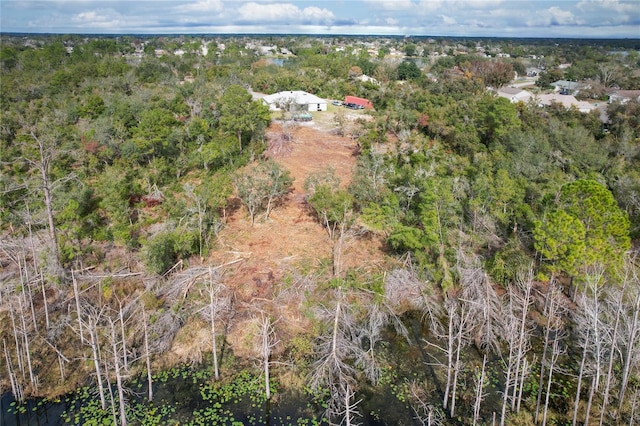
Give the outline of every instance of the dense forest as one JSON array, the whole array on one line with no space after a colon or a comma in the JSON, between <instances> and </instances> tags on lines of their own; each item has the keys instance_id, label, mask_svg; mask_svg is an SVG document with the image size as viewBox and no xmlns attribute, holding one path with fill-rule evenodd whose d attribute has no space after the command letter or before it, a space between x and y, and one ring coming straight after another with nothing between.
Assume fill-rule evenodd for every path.
<instances>
[{"instance_id":1,"label":"dense forest","mask_svg":"<svg viewBox=\"0 0 640 426\"><path fill-rule=\"evenodd\" d=\"M629 40L539 40L273 36L106 37L1 35L0 204L0 389L17 400L3 415L19 415L33 398L74 399L62 416L66 424L213 424L632 425L640 423L640 97L608 103L613 92L640 90L640 42ZM255 95L300 89L331 101L350 95L371 99L375 109L351 112L339 105L313 114L313 121L329 125L315 137L341 141L353 151L347 175L329 163L297 180L282 158L297 147L303 126L286 111L271 112ZM257 243L248 255L226 243L259 234L295 248L305 229L319 231L323 244L272 261L268 274L240 275L241 264L262 250ZM552 83L562 79L583 85L576 97L599 107L587 113L555 103L517 102L496 95L496 90L527 75L534 94L550 93ZM277 214L294 200L294 186L305 216L273 232Z\"/></svg>"}]
</instances>

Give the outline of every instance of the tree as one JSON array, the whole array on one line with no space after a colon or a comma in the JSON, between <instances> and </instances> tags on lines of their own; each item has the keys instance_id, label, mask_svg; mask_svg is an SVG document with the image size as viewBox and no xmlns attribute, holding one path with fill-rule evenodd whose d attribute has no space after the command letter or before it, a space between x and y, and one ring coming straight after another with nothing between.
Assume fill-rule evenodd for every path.
<instances>
[{"instance_id":1,"label":"tree","mask_svg":"<svg viewBox=\"0 0 640 426\"><path fill-rule=\"evenodd\" d=\"M410 57L415 56L416 52L416 45L412 43L407 43L404 47L404 49L405 55Z\"/></svg>"},{"instance_id":2,"label":"tree","mask_svg":"<svg viewBox=\"0 0 640 426\"><path fill-rule=\"evenodd\" d=\"M539 87L543 89L551 89L551 83L562 79L564 75L563 70L555 68L541 72L538 79L535 84Z\"/></svg>"},{"instance_id":3,"label":"tree","mask_svg":"<svg viewBox=\"0 0 640 426\"><path fill-rule=\"evenodd\" d=\"M357 371L349 362L358 358L362 350L356 342L355 320L351 307L347 301L345 291L340 287L334 290L334 308L322 306L318 315L328 323L329 329L317 339L315 352L316 358L311 371L310 384L313 389L323 388L329 390L329 401L327 402L326 415L330 418L339 417L342 413L348 420L354 412L354 408L350 402L352 395L351 391L355 388Z\"/></svg>"},{"instance_id":4,"label":"tree","mask_svg":"<svg viewBox=\"0 0 640 426\"><path fill-rule=\"evenodd\" d=\"M422 72L418 66L412 61L403 61L398 67L397 71L398 79L401 80L417 80L422 76Z\"/></svg>"},{"instance_id":5,"label":"tree","mask_svg":"<svg viewBox=\"0 0 640 426\"><path fill-rule=\"evenodd\" d=\"M291 186L293 182L289 172L277 163L271 160L268 160L255 164L252 168L236 174L233 179L237 195L248 210L252 224L254 224L256 215L260 210L265 210L265 217L268 219L274 204L291 190Z\"/></svg>"},{"instance_id":6,"label":"tree","mask_svg":"<svg viewBox=\"0 0 640 426\"><path fill-rule=\"evenodd\" d=\"M479 102L478 119L478 129L481 133L484 142L488 145L492 143L500 141L508 136L512 132L518 129L521 125L516 108L508 99L500 97L490 97L486 96Z\"/></svg>"},{"instance_id":7,"label":"tree","mask_svg":"<svg viewBox=\"0 0 640 426\"><path fill-rule=\"evenodd\" d=\"M482 79L484 85L498 89L511 81L514 77L514 72L513 65L509 63L484 61L473 61L470 67L470 71L473 75Z\"/></svg>"},{"instance_id":8,"label":"tree","mask_svg":"<svg viewBox=\"0 0 640 426\"><path fill-rule=\"evenodd\" d=\"M264 129L268 124L270 120L269 110L267 106L258 101L252 101L251 94L246 91L242 86L236 85L232 85L227 88L222 97L222 106L220 112L220 124L223 129L236 135L240 151L243 147L243 138Z\"/></svg>"},{"instance_id":9,"label":"tree","mask_svg":"<svg viewBox=\"0 0 640 426\"><path fill-rule=\"evenodd\" d=\"M546 220L535 222L534 235L536 249L547 259L554 263L554 267L567 273L573 277L579 276L597 265L604 265L610 270L622 264L623 255L630 247L629 220L625 212L620 209L610 191L600 183L592 180L578 180L563 186L559 195L557 208L547 215Z\"/></svg>"},{"instance_id":10,"label":"tree","mask_svg":"<svg viewBox=\"0 0 640 426\"><path fill-rule=\"evenodd\" d=\"M332 244L332 259L333 273L334 277L339 277L342 272L342 254L348 233L355 219L353 204L353 198L346 190L336 189L336 186L331 186L326 181L317 185L313 184L314 176L310 176L305 183L305 189L313 191L308 201L327 232Z\"/></svg>"},{"instance_id":11,"label":"tree","mask_svg":"<svg viewBox=\"0 0 640 426\"><path fill-rule=\"evenodd\" d=\"M273 350L279 343L276 334L274 326L274 321L266 314L262 313L258 323L256 351L260 356L260 361L263 367L265 384L265 396L267 401L269 402L271 398L270 375L270 368L271 362L270 358Z\"/></svg>"},{"instance_id":12,"label":"tree","mask_svg":"<svg viewBox=\"0 0 640 426\"><path fill-rule=\"evenodd\" d=\"M551 262L551 272L564 271L570 275L574 276L578 273L584 253L586 249L585 242L585 230L581 221L563 210L559 210L548 213L543 221L538 220L534 222L533 236L535 241L534 245L536 249L546 261Z\"/></svg>"},{"instance_id":13,"label":"tree","mask_svg":"<svg viewBox=\"0 0 640 426\"><path fill-rule=\"evenodd\" d=\"M209 267L209 276L204 285L203 291L208 297L208 304L202 307L200 314L210 323L212 343L212 352L214 371L214 379L219 380L219 367L217 341L218 333L216 324L225 314L228 310L231 304L231 299L227 293L227 289L220 281L219 270Z\"/></svg>"},{"instance_id":14,"label":"tree","mask_svg":"<svg viewBox=\"0 0 640 426\"><path fill-rule=\"evenodd\" d=\"M60 276L63 272L58 244L57 230L54 218L54 212L52 194L52 190L53 182L51 182L50 173L54 156L57 155L56 150L56 142L46 142L44 137L37 134L36 126L33 126L29 131L30 135L37 144L38 148L38 159L34 160L28 159L28 161L37 168L40 174L42 184L41 189L42 189L47 219L50 242L53 260L52 265L54 276Z\"/></svg>"}]
</instances>

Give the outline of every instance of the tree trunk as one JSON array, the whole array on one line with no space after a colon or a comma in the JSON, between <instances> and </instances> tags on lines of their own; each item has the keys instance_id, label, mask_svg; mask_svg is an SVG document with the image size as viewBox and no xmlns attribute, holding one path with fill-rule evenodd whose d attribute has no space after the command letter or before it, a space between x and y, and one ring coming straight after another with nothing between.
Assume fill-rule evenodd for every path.
<instances>
[{"instance_id":1,"label":"tree trunk","mask_svg":"<svg viewBox=\"0 0 640 426\"><path fill-rule=\"evenodd\" d=\"M7 372L9 377L10 382L13 396L20 403L22 403L24 399L24 395L13 370L12 364L9 355L7 348L6 341L3 339L4 354L5 356Z\"/></svg>"},{"instance_id":2,"label":"tree trunk","mask_svg":"<svg viewBox=\"0 0 640 426\"><path fill-rule=\"evenodd\" d=\"M115 326L110 319L110 324L114 367L116 378L116 385L118 394L120 426L127 426L127 422L125 406L124 393L123 383L121 370L120 363L120 357L118 353L117 346L117 335L115 331Z\"/></svg>"},{"instance_id":3,"label":"tree trunk","mask_svg":"<svg viewBox=\"0 0 640 426\"><path fill-rule=\"evenodd\" d=\"M119 310L119 316L120 328L122 339L123 364L124 370L128 372L128 361L126 341L126 336L124 322L124 316L122 307L120 299L118 300Z\"/></svg>"},{"instance_id":4,"label":"tree trunk","mask_svg":"<svg viewBox=\"0 0 640 426\"><path fill-rule=\"evenodd\" d=\"M80 304L78 284L74 274L74 270L72 268L71 272L72 280L73 284L74 296L76 307L78 326L82 345L85 341L83 334L83 329L81 317L81 308Z\"/></svg>"},{"instance_id":5,"label":"tree trunk","mask_svg":"<svg viewBox=\"0 0 640 426\"><path fill-rule=\"evenodd\" d=\"M461 319L457 335L456 352L456 357L454 367L454 372L452 388L451 404L451 408L450 415L453 419L455 416L456 396L458 376L460 368L460 357L461 349L463 344L462 340L463 334L463 324Z\"/></svg>"},{"instance_id":6,"label":"tree trunk","mask_svg":"<svg viewBox=\"0 0 640 426\"><path fill-rule=\"evenodd\" d=\"M45 282L42 271L40 271L39 276L39 280L40 280L43 299L45 314L45 324L47 331L50 327L50 322L48 304L46 292Z\"/></svg>"},{"instance_id":7,"label":"tree trunk","mask_svg":"<svg viewBox=\"0 0 640 426\"><path fill-rule=\"evenodd\" d=\"M216 327L215 325L216 315L215 292L213 286L213 273L211 267L209 270L210 277L210 281L209 285L212 286L209 288L210 302L210 308L211 316L210 320L211 324L212 348L213 361L214 367L214 376L216 380L219 380L219 370L217 354Z\"/></svg>"},{"instance_id":8,"label":"tree trunk","mask_svg":"<svg viewBox=\"0 0 640 426\"><path fill-rule=\"evenodd\" d=\"M549 345L550 335L550 327L547 325L545 328L545 334L543 348L543 352L541 361L540 366L540 372L538 386L538 392L537 397L536 408L534 418L534 422L538 423L539 416L542 399L545 366L547 355L547 349ZM548 314L548 310L543 313L547 317L547 321L549 321ZM547 306L544 307L547 309Z\"/></svg>"},{"instance_id":9,"label":"tree trunk","mask_svg":"<svg viewBox=\"0 0 640 426\"><path fill-rule=\"evenodd\" d=\"M23 380L26 377L24 367L22 362L22 358L18 334L19 332L16 323L15 318L15 314L12 306L10 305L9 310L12 326L13 333L16 352L16 358L18 366L18 369L23 376Z\"/></svg>"},{"instance_id":10,"label":"tree trunk","mask_svg":"<svg viewBox=\"0 0 640 426\"><path fill-rule=\"evenodd\" d=\"M589 345L589 330L587 330L587 334L585 338L582 356L580 367L578 375L578 379L576 391L576 396L574 402L574 408L573 415L572 426L577 426L577 416L579 407L581 390L582 382L584 375L584 371L585 363L587 356L587 352Z\"/></svg>"},{"instance_id":11,"label":"tree trunk","mask_svg":"<svg viewBox=\"0 0 640 426\"><path fill-rule=\"evenodd\" d=\"M474 412L473 419L473 426L476 426L477 422L479 421L481 404L484 397L484 387L485 371L487 359L486 352L483 357L482 369L476 386L475 399L473 407Z\"/></svg>"},{"instance_id":12,"label":"tree trunk","mask_svg":"<svg viewBox=\"0 0 640 426\"><path fill-rule=\"evenodd\" d=\"M615 353L617 348L617 342L620 320L620 313L623 308L623 298L625 289L625 285L619 292L619 296L618 300L614 301L613 308L616 312L615 317L615 321L613 331L611 338L609 354L609 360L606 379L605 382L605 387L603 395L599 426L603 425L605 413L607 409L609 395L610 391Z\"/></svg>"},{"instance_id":13,"label":"tree trunk","mask_svg":"<svg viewBox=\"0 0 640 426\"><path fill-rule=\"evenodd\" d=\"M150 353L149 347L148 328L148 319L145 311L143 307L142 311L143 317L144 347L145 351L145 357L147 373L148 389L148 401L153 401L153 385L151 368Z\"/></svg>"},{"instance_id":14,"label":"tree trunk","mask_svg":"<svg viewBox=\"0 0 640 426\"><path fill-rule=\"evenodd\" d=\"M448 404L451 385L452 380L453 360L453 352L454 354L453 345L454 345L453 318L454 313L450 309L449 316L448 338L447 353L447 378L444 395L443 402L443 407L445 410L448 408Z\"/></svg>"},{"instance_id":15,"label":"tree trunk","mask_svg":"<svg viewBox=\"0 0 640 426\"><path fill-rule=\"evenodd\" d=\"M619 402L618 411L620 412L622 408L631 370L632 360L633 356L637 351L636 347L639 342L640 326L639 316L640 312L640 291L637 290L636 296L633 307L633 317L626 339L627 346L622 370L619 394Z\"/></svg>"},{"instance_id":16,"label":"tree trunk","mask_svg":"<svg viewBox=\"0 0 640 426\"><path fill-rule=\"evenodd\" d=\"M553 344L549 367L549 371L547 381L545 400L543 415L542 425L545 426L547 420L548 408L551 392L550 393L552 380L554 369L560 354L558 340L559 339L555 338Z\"/></svg>"},{"instance_id":17,"label":"tree trunk","mask_svg":"<svg viewBox=\"0 0 640 426\"><path fill-rule=\"evenodd\" d=\"M31 135L38 144L40 157L40 163L38 164L38 168L41 174L43 189L44 200L48 224L49 235L54 262L55 274L57 275L61 274L62 269L57 241L57 233L54 218L51 193L51 188L48 174L49 158L46 157L44 143L32 130Z\"/></svg>"},{"instance_id":18,"label":"tree trunk","mask_svg":"<svg viewBox=\"0 0 640 426\"><path fill-rule=\"evenodd\" d=\"M89 327L90 340L90 344L92 351L92 356L96 373L96 379L97 377L99 395L100 397L101 407L104 411L106 408L106 401L104 393L104 388L100 364L100 360L98 342L96 331L96 325L92 324L94 325Z\"/></svg>"},{"instance_id":19,"label":"tree trunk","mask_svg":"<svg viewBox=\"0 0 640 426\"><path fill-rule=\"evenodd\" d=\"M34 390L37 391L37 382L34 375L31 358L30 348L29 335L24 315L22 299L19 295L18 300L19 304L21 321L22 325L22 332L24 343L25 352L30 382Z\"/></svg>"}]
</instances>

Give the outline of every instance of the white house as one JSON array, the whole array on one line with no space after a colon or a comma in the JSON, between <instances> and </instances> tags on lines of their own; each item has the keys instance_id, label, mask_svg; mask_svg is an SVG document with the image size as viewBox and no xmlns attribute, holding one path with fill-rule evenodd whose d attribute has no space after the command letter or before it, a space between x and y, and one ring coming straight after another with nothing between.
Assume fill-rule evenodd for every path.
<instances>
[{"instance_id":1,"label":"white house","mask_svg":"<svg viewBox=\"0 0 640 426\"><path fill-rule=\"evenodd\" d=\"M532 93L518 88L512 87L503 87L497 91L498 96L503 97L509 99L512 103L516 103L521 101L526 103L529 99L533 97Z\"/></svg>"},{"instance_id":2,"label":"white house","mask_svg":"<svg viewBox=\"0 0 640 426\"><path fill-rule=\"evenodd\" d=\"M535 99L537 100L539 105L549 106L554 103L557 103L562 105L568 109L573 107L577 108L580 112L587 113L597 108L597 107L585 101L578 101L574 96L570 95L561 95L553 93L551 94L545 94L537 95Z\"/></svg>"},{"instance_id":3,"label":"white house","mask_svg":"<svg viewBox=\"0 0 640 426\"><path fill-rule=\"evenodd\" d=\"M318 111L327 111L328 101L312 94L302 91L284 91L269 95L262 98L263 103L268 106L270 110L275 111L283 109L288 109L291 111L307 111L311 112Z\"/></svg>"},{"instance_id":4,"label":"white house","mask_svg":"<svg viewBox=\"0 0 640 426\"><path fill-rule=\"evenodd\" d=\"M632 100L640 102L640 90L619 90L609 94L609 103L619 102L625 104Z\"/></svg>"}]
</instances>

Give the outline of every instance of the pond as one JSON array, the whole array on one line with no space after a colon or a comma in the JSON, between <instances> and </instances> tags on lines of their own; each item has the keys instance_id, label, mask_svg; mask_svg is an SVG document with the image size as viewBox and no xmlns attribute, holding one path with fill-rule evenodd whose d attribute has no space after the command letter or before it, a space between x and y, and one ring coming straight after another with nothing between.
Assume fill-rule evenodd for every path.
<instances>
[{"instance_id":1,"label":"pond","mask_svg":"<svg viewBox=\"0 0 640 426\"><path fill-rule=\"evenodd\" d=\"M270 426L299 425L328 425L323 416L322 395L282 388L278 382L272 383L274 398L269 402L264 398L262 378L246 370L234 375L233 379L220 383L213 382L206 370L194 370L186 365L157 374L154 379L154 400L151 404L145 399L147 388L144 380L133 380L128 384L129 394L127 416L130 424L163 425L175 423L183 425L214 424ZM105 411L100 409L96 389L88 387L54 401L43 399L31 399L20 405L16 404L11 394L7 393L2 396L1 426L20 426L31 425L54 426L70 424L113 424L113 417L110 405ZM359 424L375 426L404 424L409 425L414 424L411 411L398 395L397 383L392 383L395 377L389 374L384 385L379 388L365 387L356 397L362 400L358 406L361 415Z\"/></svg>"},{"instance_id":2,"label":"pond","mask_svg":"<svg viewBox=\"0 0 640 426\"><path fill-rule=\"evenodd\" d=\"M154 402L146 401L148 391L146 377L133 378L127 384L127 417L131 424L155 425L178 424L182 425L211 424L238 425L324 425L329 423L323 417L326 393L311 392L303 383L304 379L290 372L287 366L274 368L271 385L273 398L268 402L264 395L264 385L260 370L249 364L241 367L235 361L223 368L224 377L216 382L208 365L181 365L153 375ZM402 425L418 425L409 389L412 382L424 387L428 404L437 408L441 402L441 386L431 364L433 360L424 351L423 345L417 344L427 333L419 315L407 315L404 320L411 334L410 341L399 336L391 329L387 330L380 351L381 376L376 386L369 385L364 378L359 379L359 389L352 401L358 401L358 423L365 426ZM101 409L96 387L86 387L54 401L33 398L22 405L16 404L9 393L2 397L1 412L1 426L84 424L113 425L113 412L110 403L106 410ZM293 377L298 386L287 386L288 377ZM455 420L448 419L451 425L462 424ZM115 412L118 404L115 400Z\"/></svg>"}]
</instances>

